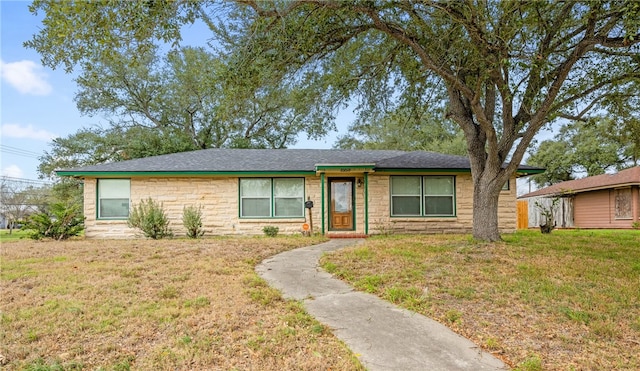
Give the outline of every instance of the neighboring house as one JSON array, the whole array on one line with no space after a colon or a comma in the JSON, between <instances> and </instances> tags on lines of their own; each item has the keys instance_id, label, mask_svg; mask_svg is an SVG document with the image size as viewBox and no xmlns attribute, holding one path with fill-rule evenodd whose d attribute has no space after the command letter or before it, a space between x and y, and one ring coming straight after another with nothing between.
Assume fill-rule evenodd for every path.
<instances>
[{"instance_id":1,"label":"neighboring house","mask_svg":"<svg viewBox=\"0 0 640 371\"><path fill-rule=\"evenodd\" d=\"M84 179L84 212L87 237L114 238L135 236L136 231L127 227L127 219L131 205L148 198L161 202L171 221L170 226L177 235L184 234L182 216L183 206L202 205L205 232L210 235L261 234L264 226L276 226L284 233L300 232L304 224L313 224L313 231L332 236L362 236L390 230L407 233L432 233L467 232L471 230L473 190L468 158L427 152L410 152L386 150L222 149L206 149L58 171L58 175L78 177ZM515 231L516 177L506 184L499 201L499 226L502 231ZM522 166L517 175L540 173L540 169ZM305 201L313 201L312 209L305 209Z\"/></svg>"},{"instance_id":2,"label":"neighboring house","mask_svg":"<svg viewBox=\"0 0 640 371\"><path fill-rule=\"evenodd\" d=\"M549 205L553 198L559 197L558 208L554 211L557 227L596 228L613 228L628 229L632 228L635 222L640 222L640 165L632 168L621 171L616 174L606 174L588 177L581 179L562 182L521 196L520 199L528 201L529 215L529 227L537 227L545 221L540 216L540 210L535 206L536 202Z\"/></svg>"}]
</instances>

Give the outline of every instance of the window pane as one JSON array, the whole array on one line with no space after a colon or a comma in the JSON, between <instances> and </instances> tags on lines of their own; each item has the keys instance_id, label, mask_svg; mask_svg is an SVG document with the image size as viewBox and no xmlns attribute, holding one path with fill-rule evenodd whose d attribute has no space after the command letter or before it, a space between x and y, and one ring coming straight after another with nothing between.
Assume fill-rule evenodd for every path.
<instances>
[{"instance_id":1,"label":"window pane","mask_svg":"<svg viewBox=\"0 0 640 371\"><path fill-rule=\"evenodd\" d=\"M420 196L392 196L392 215L396 216L407 215L420 215Z\"/></svg>"},{"instance_id":2,"label":"window pane","mask_svg":"<svg viewBox=\"0 0 640 371\"><path fill-rule=\"evenodd\" d=\"M241 201L241 217L270 217L270 198L242 198Z\"/></svg>"},{"instance_id":3,"label":"window pane","mask_svg":"<svg viewBox=\"0 0 640 371\"><path fill-rule=\"evenodd\" d=\"M444 177L439 177L429 176L424 178L425 186L425 195L454 195L454 184L453 177L448 176Z\"/></svg>"},{"instance_id":4,"label":"window pane","mask_svg":"<svg viewBox=\"0 0 640 371\"><path fill-rule=\"evenodd\" d=\"M420 176L391 176L392 195L420 195Z\"/></svg>"},{"instance_id":5,"label":"window pane","mask_svg":"<svg viewBox=\"0 0 640 371\"><path fill-rule=\"evenodd\" d=\"M113 198L130 198L130 179L98 179L98 189L99 197L104 199Z\"/></svg>"},{"instance_id":6,"label":"window pane","mask_svg":"<svg viewBox=\"0 0 640 371\"><path fill-rule=\"evenodd\" d=\"M332 211L339 213L344 213L352 211L352 204L353 200L352 189L353 183L350 181L332 181L331 184L331 195Z\"/></svg>"},{"instance_id":7,"label":"window pane","mask_svg":"<svg viewBox=\"0 0 640 371\"><path fill-rule=\"evenodd\" d=\"M425 215L454 215L453 201L453 197L449 196L425 196Z\"/></svg>"},{"instance_id":8,"label":"window pane","mask_svg":"<svg viewBox=\"0 0 640 371\"><path fill-rule=\"evenodd\" d=\"M304 197L304 183L303 179L299 178L284 178L280 179L274 179L274 197L291 197L300 198Z\"/></svg>"},{"instance_id":9,"label":"window pane","mask_svg":"<svg viewBox=\"0 0 640 371\"><path fill-rule=\"evenodd\" d=\"M130 179L98 179L98 218L127 218L129 214L130 188Z\"/></svg>"},{"instance_id":10,"label":"window pane","mask_svg":"<svg viewBox=\"0 0 640 371\"><path fill-rule=\"evenodd\" d=\"M303 198L277 198L275 201L275 216L282 217L299 217L304 216L303 203Z\"/></svg>"},{"instance_id":11,"label":"window pane","mask_svg":"<svg viewBox=\"0 0 640 371\"><path fill-rule=\"evenodd\" d=\"M129 215L129 199L101 199L100 202L100 217L105 218L127 218Z\"/></svg>"},{"instance_id":12,"label":"window pane","mask_svg":"<svg viewBox=\"0 0 640 371\"><path fill-rule=\"evenodd\" d=\"M241 197L271 197L271 179L258 178L256 179L240 179Z\"/></svg>"}]
</instances>

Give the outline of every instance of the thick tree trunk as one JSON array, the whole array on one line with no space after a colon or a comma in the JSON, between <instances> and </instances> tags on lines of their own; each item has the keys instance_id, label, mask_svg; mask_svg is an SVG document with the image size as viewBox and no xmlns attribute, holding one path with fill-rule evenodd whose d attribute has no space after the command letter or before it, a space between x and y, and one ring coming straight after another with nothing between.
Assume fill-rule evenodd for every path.
<instances>
[{"instance_id":1,"label":"thick tree trunk","mask_svg":"<svg viewBox=\"0 0 640 371\"><path fill-rule=\"evenodd\" d=\"M498 221L498 199L502 185L495 191L496 186L487 184L481 180L474 181L473 208L473 221L472 234L475 239L486 241L497 241L501 240Z\"/></svg>"}]
</instances>

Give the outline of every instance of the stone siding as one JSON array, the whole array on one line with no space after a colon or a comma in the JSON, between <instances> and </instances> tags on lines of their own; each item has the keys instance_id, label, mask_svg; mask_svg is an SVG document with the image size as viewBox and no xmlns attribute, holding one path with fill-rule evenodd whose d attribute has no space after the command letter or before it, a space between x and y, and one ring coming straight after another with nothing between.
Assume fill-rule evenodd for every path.
<instances>
[{"instance_id":1,"label":"stone siding","mask_svg":"<svg viewBox=\"0 0 640 371\"><path fill-rule=\"evenodd\" d=\"M456 191L456 216L450 217L390 217L390 195L389 184L391 178L387 175L373 175L369 177L369 234L385 233L391 231L398 233L471 233L473 216L473 184L470 174L458 174L455 181ZM500 231L511 232L516 230L516 183L515 178L510 180L509 190L502 191L500 196L498 214ZM413 173L407 175L421 175ZM430 173L425 175L438 175Z\"/></svg>"},{"instance_id":2,"label":"stone siding","mask_svg":"<svg viewBox=\"0 0 640 371\"><path fill-rule=\"evenodd\" d=\"M307 209L304 217L298 218L243 219L239 217L239 180L234 177L133 177L131 181L131 203L136 204L149 197L161 203L170 220L170 227L176 236L184 236L186 232L182 223L183 206L202 206L202 218L205 235L262 235L263 226L277 226L282 234L300 233L303 222L309 223ZM389 175L371 173L368 178L369 209L369 234L382 233L392 228L396 233L449 233L470 232L472 219L472 183L470 174L457 174L456 179L456 216L435 218L425 217L408 218L390 217ZM85 178L84 189L85 237L90 238L129 238L141 236L140 232L134 229L128 228L126 220L104 220L96 218L97 182L95 178ZM512 179L510 190L501 192L499 214L500 229L506 232L516 230L516 198L515 179ZM305 201L309 198L314 202L313 215L313 223L314 231L321 232L322 220L321 216L322 206L320 176L307 176L305 180ZM330 233L365 234L364 186L355 187L355 231ZM324 209L325 232L328 232L328 208ZM325 183L324 201L328 200L328 188ZM325 181L332 177L327 175Z\"/></svg>"},{"instance_id":3,"label":"stone siding","mask_svg":"<svg viewBox=\"0 0 640 371\"><path fill-rule=\"evenodd\" d=\"M205 235L262 235L263 226L277 226L280 232L285 234L300 233L302 224L307 221L308 212L305 208L305 217L295 218L244 219L239 217L238 178L221 177L201 178L188 177L180 178L135 177L131 179L131 203L135 204L150 197L156 201L161 202L170 222L170 228L176 236L186 236L186 231L181 220L184 206L202 206L202 218ZM128 228L126 220L109 220L97 219L96 206L96 179L90 178L85 180L84 205L86 232L86 238L129 238L141 235L139 230ZM305 182L305 196L312 197L320 193L319 177L306 177ZM314 229L319 230L320 215L319 200L314 200L317 207L313 209Z\"/></svg>"}]
</instances>

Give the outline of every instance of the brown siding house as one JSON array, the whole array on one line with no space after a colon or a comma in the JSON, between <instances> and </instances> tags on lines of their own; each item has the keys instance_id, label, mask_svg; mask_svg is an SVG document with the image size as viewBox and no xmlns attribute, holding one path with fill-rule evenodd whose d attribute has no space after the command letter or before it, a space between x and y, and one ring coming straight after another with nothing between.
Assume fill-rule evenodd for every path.
<instances>
[{"instance_id":1,"label":"brown siding house","mask_svg":"<svg viewBox=\"0 0 640 371\"><path fill-rule=\"evenodd\" d=\"M184 206L202 207L203 226L207 235L239 235L262 234L264 226L277 226L282 233L297 233L313 224L313 231L331 236L363 236L390 231L406 233L431 233L470 232L472 225L473 188L468 158L421 151L411 152L384 150L223 149L207 149L57 171L59 175L81 178L84 182L85 237L90 238L126 238L136 236L136 231L128 228L127 223L130 207L149 198L161 203L170 220L170 227L176 235L183 235L182 214ZM506 232L515 230L516 182L514 176L501 193L499 201L499 228ZM517 175L540 172L540 169L522 166Z\"/></svg>"},{"instance_id":2,"label":"brown siding house","mask_svg":"<svg viewBox=\"0 0 640 371\"><path fill-rule=\"evenodd\" d=\"M563 201L571 204L572 215L563 217L573 222L571 226L579 228L599 228L630 229L640 223L640 165L614 174L606 174L558 183L553 185L519 197L529 201L530 214L540 212L535 210L535 201L541 202L559 196Z\"/></svg>"}]
</instances>

